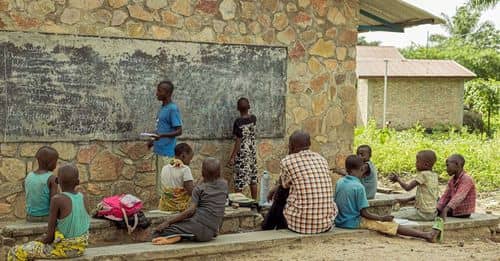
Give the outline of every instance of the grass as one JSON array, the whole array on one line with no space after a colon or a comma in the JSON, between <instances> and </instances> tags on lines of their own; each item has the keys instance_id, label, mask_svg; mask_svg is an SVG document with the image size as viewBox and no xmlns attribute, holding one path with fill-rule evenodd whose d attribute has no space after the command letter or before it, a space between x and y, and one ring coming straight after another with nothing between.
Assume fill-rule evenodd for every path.
<instances>
[{"instance_id":1,"label":"grass","mask_svg":"<svg viewBox=\"0 0 500 261\"><path fill-rule=\"evenodd\" d=\"M380 175L384 176L392 172L402 173L415 172L415 156L418 151L426 149L430 149L436 152L438 159L433 170L440 174L441 178L448 180L449 178L446 172L445 163L446 158L450 155L456 153L462 154L466 158L465 170L474 178L478 191L491 191L500 189L500 136L499 132L495 132L491 139L486 139L485 135L473 133L468 133L465 129L460 131L454 130L435 132L432 134L426 134L423 128L417 126L412 129L403 131L397 131L393 129L377 129L374 123L370 123L368 127L360 127L355 130L355 145L356 147L362 144L367 144L371 146L373 151L372 160L378 168Z\"/></svg>"}]
</instances>

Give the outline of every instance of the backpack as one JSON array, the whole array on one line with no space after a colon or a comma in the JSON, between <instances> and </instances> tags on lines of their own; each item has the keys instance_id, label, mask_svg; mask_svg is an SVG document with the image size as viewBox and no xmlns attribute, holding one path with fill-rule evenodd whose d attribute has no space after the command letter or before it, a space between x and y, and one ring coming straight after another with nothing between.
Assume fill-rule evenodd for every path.
<instances>
[{"instance_id":1,"label":"backpack","mask_svg":"<svg viewBox=\"0 0 500 261\"><path fill-rule=\"evenodd\" d=\"M95 217L103 217L110 220L115 221L125 221L129 234L137 227L138 221L138 217L137 215L141 210L143 206L143 202L138 198L132 195L128 194L124 194L120 195L116 195L104 198L100 202L97 207L98 210ZM130 226L128 221L128 217L134 217L134 225Z\"/></svg>"}]
</instances>

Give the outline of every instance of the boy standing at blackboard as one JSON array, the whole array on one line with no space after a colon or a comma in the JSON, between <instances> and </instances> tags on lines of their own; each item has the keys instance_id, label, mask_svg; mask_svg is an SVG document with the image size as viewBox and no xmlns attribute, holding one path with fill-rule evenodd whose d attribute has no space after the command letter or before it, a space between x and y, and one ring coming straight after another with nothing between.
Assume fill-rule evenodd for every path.
<instances>
[{"instance_id":1,"label":"boy standing at blackboard","mask_svg":"<svg viewBox=\"0 0 500 261\"><path fill-rule=\"evenodd\" d=\"M250 185L251 195L253 199L257 199L257 171L256 148L256 116L249 113L250 105L248 98L240 98L237 103L237 109L240 113L240 117L235 120L233 127L233 134L235 138L235 144L228 165L233 166L234 164L234 174L235 190L237 193L242 191L245 186Z\"/></svg>"},{"instance_id":2,"label":"boy standing at blackboard","mask_svg":"<svg viewBox=\"0 0 500 261\"><path fill-rule=\"evenodd\" d=\"M162 168L174 158L175 154L174 150L176 145L176 137L182 135L182 121L180 112L178 106L172 101L172 97L174 86L171 81L163 81L158 84L156 94L158 100L162 102L162 105L157 115L156 124L157 127L156 132L157 135L154 140L148 143L148 148L153 147L154 152L157 156L156 164L157 172L157 188L160 189L159 184L160 184L159 179Z\"/></svg>"}]
</instances>

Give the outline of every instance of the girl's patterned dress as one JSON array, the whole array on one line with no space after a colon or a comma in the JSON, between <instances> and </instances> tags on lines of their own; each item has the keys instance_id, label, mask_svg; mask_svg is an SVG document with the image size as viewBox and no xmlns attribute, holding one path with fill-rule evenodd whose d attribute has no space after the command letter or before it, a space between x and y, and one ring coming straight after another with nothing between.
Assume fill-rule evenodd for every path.
<instances>
[{"instance_id":1,"label":"girl's patterned dress","mask_svg":"<svg viewBox=\"0 0 500 261\"><path fill-rule=\"evenodd\" d=\"M235 188L241 191L245 186L257 183L257 171L256 148L256 118L253 114L248 117L240 117L234 122L233 131L233 135L241 139L241 143L239 151L237 154L234 167L234 176Z\"/></svg>"}]
</instances>

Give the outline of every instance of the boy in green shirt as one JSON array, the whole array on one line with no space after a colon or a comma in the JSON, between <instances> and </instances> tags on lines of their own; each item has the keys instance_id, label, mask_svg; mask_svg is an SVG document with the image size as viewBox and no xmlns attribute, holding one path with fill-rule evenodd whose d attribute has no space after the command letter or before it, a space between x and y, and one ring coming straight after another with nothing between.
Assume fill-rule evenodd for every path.
<instances>
[{"instance_id":1,"label":"boy in green shirt","mask_svg":"<svg viewBox=\"0 0 500 261\"><path fill-rule=\"evenodd\" d=\"M51 199L48 226L48 231L42 238L11 248L8 254L7 261L21 261L39 259L47 259L70 258L82 256L88 245L88 232L90 225L90 217L88 213L85 196L75 188L79 185L79 178L78 169L73 165L66 165L58 169L58 182L61 188L62 192L56 195Z\"/></svg>"},{"instance_id":2,"label":"boy in green shirt","mask_svg":"<svg viewBox=\"0 0 500 261\"><path fill-rule=\"evenodd\" d=\"M400 200L400 203L406 202L415 199L415 207L406 207L402 208L393 215L397 218L419 221L432 221L436 218L437 214L436 206L439 195L438 176L432 169L436 161L436 154L431 150L424 150L417 153L416 160L416 164L417 174L414 180L413 180L408 183L402 181L399 176L392 174L389 177L390 181L399 183L401 187L407 191L409 191L416 187L417 187L416 196L412 198L404 200Z\"/></svg>"}]
</instances>

